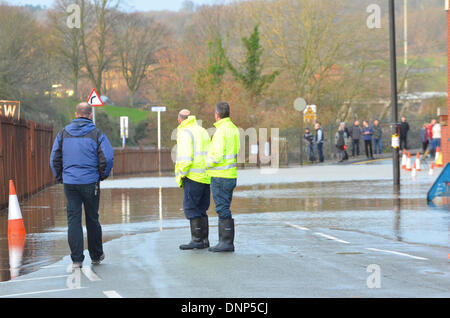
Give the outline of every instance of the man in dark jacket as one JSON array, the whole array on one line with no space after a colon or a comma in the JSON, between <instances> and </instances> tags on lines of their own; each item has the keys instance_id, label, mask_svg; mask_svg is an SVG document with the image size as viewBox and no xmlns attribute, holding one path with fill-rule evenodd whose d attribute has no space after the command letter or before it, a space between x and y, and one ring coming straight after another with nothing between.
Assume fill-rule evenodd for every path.
<instances>
[{"instance_id":1,"label":"man in dark jacket","mask_svg":"<svg viewBox=\"0 0 450 318\"><path fill-rule=\"evenodd\" d=\"M353 157L361 155L360 154L360 145L361 129L359 125L359 121L355 121L353 127L351 128L352 146L352 155Z\"/></svg>"},{"instance_id":2,"label":"man in dark jacket","mask_svg":"<svg viewBox=\"0 0 450 318\"><path fill-rule=\"evenodd\" d=\"M378 120L374 120L372 128L373 130L373 135L372 135L374 143L374 154L382 154L382 129L380 125Z\"/></svg>"},{"instance_id":3,"label":"man in dark jacket","mask_svg":"<svg viewBox=\"0 0 450 318\"><path fill-rule=\"evenodd\" d=\"M102 232L98 214L100 195L100 182L108 177L113 166L113 149L106 135L96 128L92 120L92 107L86 103L79 103L76 108L75 119L58 134L54 143L50 159L50 164L56 180L64 184L64 190L67 201L68 235L68 240L71 252L71 257L73 264L73 268L81 268L84 257L83 250L82 205L84 205L85 212L89 254L93 264L99 264L104 258L102 242Z\"/></svg>"},{"instance_id":4,"label":"man in dark jacket","mask_svg":"<svg viewBox=\"0 0 450 318\"><path fill-rule=\"evenodd\" d=\"M409 125L404 116L401 117L400 132L400 148L401 150L405 149L409 149L407 147L407 135L409 131Z\"/></svg>"},{"instance_id":5,"label":"man in dark jacket","mask_svg":"<svg viewBox=\"0 0 450 318\"><path fill-rule=\"evenodd\" d=\"M309 128L305 128L305 133L303 137L305 141L308 151L309 159L311 163L315 162L316 158L315 157L313 145L314 143L315 136L311 133Z\"/></svg>"}]
</instances>

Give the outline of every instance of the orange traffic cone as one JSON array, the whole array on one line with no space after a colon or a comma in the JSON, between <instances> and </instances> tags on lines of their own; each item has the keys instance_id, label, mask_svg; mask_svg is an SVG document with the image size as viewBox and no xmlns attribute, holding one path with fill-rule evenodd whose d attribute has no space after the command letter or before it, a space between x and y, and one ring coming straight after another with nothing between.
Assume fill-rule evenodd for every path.
<instances>
[{"instance_id":1,"label":"orange traffic cone","mask_svg":"<svg viewBox=\"0 0 450 318\"><path fill-rule=\"evenodd\" d=\"M417 151L415 164L416 166L416 171L421 171L420 153L418 152Z\"/></svg>"},{"instance_id":2,"label":"orange traffic cone","mask_svg":"<svg viewBox=\"0 0 450 318\"><path fill-rule=\"evenodd\" d=\"M10 180L9 187L9 197L8 220L8 236L13 235L26 235L26 232L21 212L16 192L14 185L13 180Z\"/></svg>"},{"instance_id":3,"label":"orange traffic cone","mask_svg":"<svg viewBox=\"0 0 450 318\"><path fill-rule=\"evenodd\" d=\"M8 238L9 262L10 268L10 272L11 280L19 276L20 270L22 263L25 244L26 236L25 234L20 235L9 235Z\"/></svg>"},{"instance_id":4,"label":"orange traffic cone","mask_svg":"<svg viewBox=\"0 0 450 318\"><path fill-rule=\"evenodd\" d=\"M415 161L412 169L412 174L411 172L412 177L416 177L416 170L417 172L416 167L416 163Z\"/></svg>"},{"instance_id":5,"label":"orange traffic cone","mask_svg":"<svg viewBox=\"0 0 450 318\"><path fill-rule=\"evenodd\" d=\"M412 171L412 167L410 166L412 165L411 160L411 155L409 151L407 155L406 166L406 171Z\"/></svg>"},{"instance_id":6,"label":"orange traffic cone","mask_svg":"<svg viewBox=\"0 0 450 318\"><path fill-rule=\"evenodd\" d=\"M429 175L432 176L434 173L434 163L431 163L429 171Z\"/></svg>"},{"instance_id":7,"label":"orange traffic cone","mask_svg":"<svg viewBox=\"0 0 450 318\"><path fill-rule=\"evenodd\" d=\"M20 269L22 262L26 236L26 232L16 192L13 181L10 179L8 218L8 242L9 256L10 270L11 280L19 275Z\"/></svg>"},{"instance_id":8,"label":"orange traffic cone","mask_svg":"<svg viewBox=\"0 0 450 318\"><path fill-rule=\"evenodd\" d=\"M440 168L443 167L443 157L441 152L440 154L440 151L438 156L438 151L440 150L438 146L437 148L437 152L436 150L437 158L435 162L436 167Z\"/></svg>"},{"instance_id":9,"label":"orange traffic cone","mask_svg":"<svg viewBox=\"0 0 450 318\"><path fill-rule=\"evenodd\" d=\"M440 152L440 147L438 146L436 147L435 158L435 163L439 160ZM437 167L438 167L437 163L436 166Z\"/></svg>"},{"instance_id":10,"label":"orange traffic cone","mask_svg":"<svg viewBox=\"0 0 450 318\"><path fill-rule=\"evenodd\" d=\"M407 150L403 149L402 161L401 165L403 170L406 170L406 164L407 160L406 151Z\"/></svg>"}]
</instances>

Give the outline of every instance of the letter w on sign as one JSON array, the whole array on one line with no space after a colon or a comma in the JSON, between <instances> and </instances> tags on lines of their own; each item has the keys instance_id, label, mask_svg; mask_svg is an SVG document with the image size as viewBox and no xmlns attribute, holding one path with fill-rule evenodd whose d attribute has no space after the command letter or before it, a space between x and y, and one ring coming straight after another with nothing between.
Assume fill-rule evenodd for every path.
<instances>
[{"instance_id":1,"label":"letter w on sign","mask_svg":"<svg viewBox=\"0 0 450 318\"><path fill-rule=\"evenodd\" d=\"M12 101L0 100L0 116L2 116L18 120L20 120L20 101Z\"/></svg>"}]
</instances>

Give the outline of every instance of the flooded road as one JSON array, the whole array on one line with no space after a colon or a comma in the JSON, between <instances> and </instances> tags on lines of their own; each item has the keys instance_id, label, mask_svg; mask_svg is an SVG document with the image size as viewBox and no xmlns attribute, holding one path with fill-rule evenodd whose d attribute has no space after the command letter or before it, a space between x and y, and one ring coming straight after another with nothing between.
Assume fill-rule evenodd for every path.
<instances>
[{"instance_id":1,"label":"flooded road","mask_svg":"<svg viewBox=\"0 0 450 318\"><path fill-rule=\"evenodd\" d=\"M257 178L250 178L244 174L243 181L235 191L232 207L233 212L239 222L258 223L258 219L269 213L275 214L277 218L288 218L308 227L318 227L346 231L362 232L392 240L444 247L449 246L448 232L450 223L450 216L446 206L428 207L426 203L426 193L435 177L425 175L413 180L408 174L402 177L402 193L398 197L392 193L392 182L388 180L378 180L376 175L364 180L332 181L313 181L297 182L283 178L273 183L260 182ZM129 183L129 187L117 188L107 186L101 190L100 220L103 227L104 242L127 235L155 232L168 227L187 227L182 208L183 194L181 190L170 186L133 187L136 179L120 179L122 185ZM56 262L70 253L67 242L67 224L65 208L65 199L62 185L57 185L43 191L21 205L27 235L19 274L24 275ZM7 234L7 210L1 210L0 215L0 281L9 280L11 276ZM208 214L212 217L216 217L212 200ZM273 180L281 178L274 175ZM361 170L365 167L354 167Z\"/></svg>"}]
</instances>

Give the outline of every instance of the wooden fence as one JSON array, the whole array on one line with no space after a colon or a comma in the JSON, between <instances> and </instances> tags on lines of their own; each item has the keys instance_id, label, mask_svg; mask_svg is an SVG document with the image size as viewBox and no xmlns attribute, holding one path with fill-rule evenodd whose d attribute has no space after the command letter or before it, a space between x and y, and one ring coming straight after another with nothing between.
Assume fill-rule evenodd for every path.
<instances>
[{"instance_id":1,"label":"wooden fence","mask_svg":"<svg viewBox=\"0 0 450 318\"><path fill-rule=\"evenodd\" d=\"M51 150L53 142L53 130L52 126L36 124L35 122L22 120L18 121L0 116L0 209L6 207L8 203L9 193L9 179L14 181L19 200L25 199L44 188L54 183L54 178L49 163Z\"/></svg>"},{"instance_id":2,"label":"wooden fence","mask_svg":"<svg viewBox=\"0 0 450 318\"><path fill-rule=\"evenodd\" d=\"M0 116L0 209L7 207L9 198L9 179L14 181L19 200L25 199L55 182L50 166L50 156L54 138L52 126L43 125L30 121L23 120L19 121ZM114 149L114 162L113 175L117 176L168 171L173 171L174 164L171 158L171 150L167 149L159 150L135 149Z\"/></svg>"},{"instance_id":3,"label":"wooden fence","mask_svg":"<svg viewBox=\"0 0 450 318\"><path fill-rule=\"evenodd\" d=\"M174 164L171 157L171 149L162 149L160 153L156 149L145 150L141 148L139 149L132 149L127 148L123 149L114 149L114 159L113 176L128 175L142 173L150 173L162 171L173 171L174 167ZM159 163L159 162L161 162L161 168Z\"/></svg>"}]
</instances>

